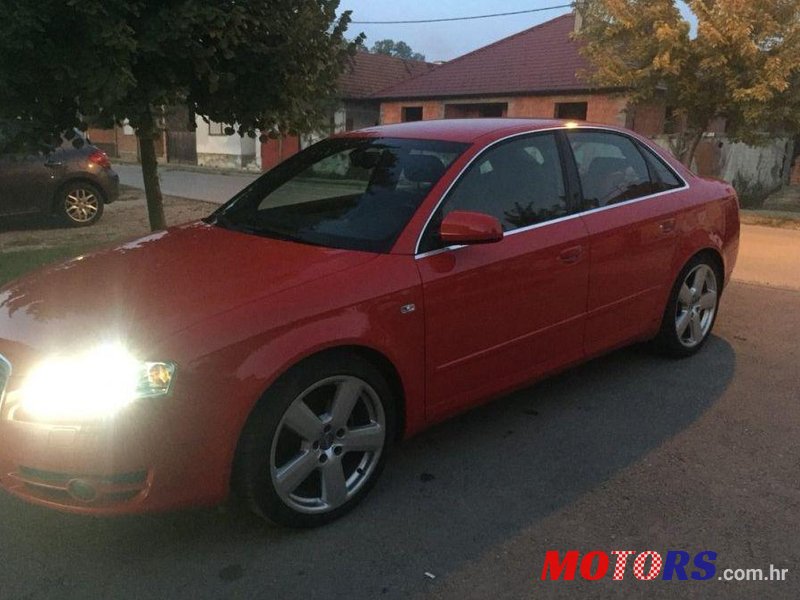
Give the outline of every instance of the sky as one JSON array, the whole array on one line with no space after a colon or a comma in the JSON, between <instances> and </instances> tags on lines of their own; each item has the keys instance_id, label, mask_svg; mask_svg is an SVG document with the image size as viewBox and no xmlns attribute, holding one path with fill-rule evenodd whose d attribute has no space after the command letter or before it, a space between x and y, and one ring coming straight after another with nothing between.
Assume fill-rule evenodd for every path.
<instances>
[{"instance_id":1,"label":"sky","mask_svg":"<svg viewBox=\"0 0 800 600\"><path fill-rule=\"evenodd\" d=\"M480 20L445 23L397 25L369 25L351 24L349 31L353 36L361 32L367 35L366 45L370 48L375 41L388 38L405 41L415 51L424 54L428 61L449 60L535 25L569 12L569 7L541 12ZM340 10L351 10L353 21L433 19L525 10L568 4L571 0L431 0L427 1L413 0L341 0Z\"/></svg>"}]
</instances>

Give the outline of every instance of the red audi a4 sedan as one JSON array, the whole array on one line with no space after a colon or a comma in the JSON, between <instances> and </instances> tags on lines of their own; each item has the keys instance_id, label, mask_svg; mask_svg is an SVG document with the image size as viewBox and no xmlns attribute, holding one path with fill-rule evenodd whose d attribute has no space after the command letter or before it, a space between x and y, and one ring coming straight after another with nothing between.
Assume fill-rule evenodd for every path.
<instances>
[{"instance_id":1,"label":"red audi a4 sedan","mask_svg":"<svg viewBox=\"0 0 800 600\"><path fill-rule=\"evenodd\" d=\"M378 479L391 444L441 420L565 368L628 344L650 340L669 356L686 357L698 351L707 340L737 256L739 229L737 197L729 184L698 178L647 140L625 130L557 121L496 119L434 121L371 128L319 142L265 174L205 220L180 226L36 272L0 289L0 476L4 489L25 500L66 511L91 514L131 513L221 503L232 489L269 521L290 526L315 526L341 516L361 500Z\"/></svg>"}]
</instances>

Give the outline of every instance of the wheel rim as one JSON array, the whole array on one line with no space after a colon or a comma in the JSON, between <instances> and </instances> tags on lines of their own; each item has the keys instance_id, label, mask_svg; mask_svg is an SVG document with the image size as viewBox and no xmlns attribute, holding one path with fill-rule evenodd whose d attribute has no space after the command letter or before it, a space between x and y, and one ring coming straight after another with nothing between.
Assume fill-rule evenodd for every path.
<instances>
[{"instance_id":1,"label":"wheel rim","mask_svg":"<svg viewBox=\"0 0 800 600\"><path fill-rule=\"evenodd\" d=\"M65 200L65 212L70 219L78 223L86 223L91 221L96 215L99 209L99 200L93 192L84 188L76 188L67 193Z\"/></svg>"},{"instance_id":2,"label":"wheel rim","mask_svg":"<svg viewBox=\"0 0 800 600\"><path fill-rule=\"evenodd\" d=\"M714 270L707 265L703 264L696 267L687 275L680 289L678 297L675 323L677 335L682 345L688 348L693 348L702 342L708 334L712 326L717 308L718 299L717 280Z\"/></svg>"},{"instance_id":3,"label":"wheel rim","mask_svg":"<svg viewBox=\"0 0 800 600\"><path fill-rule=\"evenodd\" d=\"M270 464L272 483L279 496L290 508L303 513L322 513L331 511L343 505L358 493L374 473L383 450L386 432L385 414L378 395L368 383L354 376L335 376L315 383L296 398L281 419L272 442Z\"/></svg>"}]
</instances>

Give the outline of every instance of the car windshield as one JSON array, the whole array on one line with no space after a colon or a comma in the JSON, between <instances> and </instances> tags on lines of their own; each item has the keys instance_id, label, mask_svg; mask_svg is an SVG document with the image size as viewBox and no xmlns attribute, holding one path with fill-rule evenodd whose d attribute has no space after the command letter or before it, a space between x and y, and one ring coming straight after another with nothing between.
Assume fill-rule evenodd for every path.
<instances>
[{"instance_id":1,"label":"car windshield","mask_svg":"<svg viewBox=\"0 0 800 600\"><path fill-rule=\"evenodd\" d=\"M384 138L337 138L323 141L292 157L248 186L212 216L212 221L219 226L257 235L323 246L380 253L388 252L427 194L457 157L467 148L466 144L440 141Z\"/></svg>"}]
</instances>

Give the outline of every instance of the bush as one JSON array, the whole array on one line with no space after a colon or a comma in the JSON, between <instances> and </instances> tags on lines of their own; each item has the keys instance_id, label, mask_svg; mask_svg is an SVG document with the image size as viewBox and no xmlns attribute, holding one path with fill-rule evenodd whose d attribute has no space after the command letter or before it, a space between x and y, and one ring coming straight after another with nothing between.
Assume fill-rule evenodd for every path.
<instances>
[{"instance_id":1,"label":"bush","mask_svg":"<svg viewBox=\"0 0 800 600\"><path fill-rule=\"evenodd\" d=\"M771 194L773 190L768 190L762 183L758 182L753 183L738 173L732 184L738 195L741 208L746 209L761 209L767 197Z\"/></svg>"}]
</instances>

